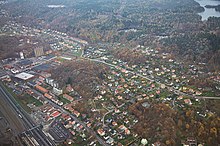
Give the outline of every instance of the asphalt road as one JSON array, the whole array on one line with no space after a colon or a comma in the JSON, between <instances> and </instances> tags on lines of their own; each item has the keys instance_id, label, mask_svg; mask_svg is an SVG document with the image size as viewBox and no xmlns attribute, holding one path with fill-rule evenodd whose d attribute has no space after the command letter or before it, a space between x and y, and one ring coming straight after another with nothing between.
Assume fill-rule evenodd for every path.
<instances>
[{"instance_id":1,"label":"asphalt road","mask_svg":"<svg viewBox=\"0 0 220 146\"><path fill-rule=\"evenodd\" d=\"M104 146L109 146L109 145L105 143L105 142L102 138L97 135L97 133L88 127L87 126L84 122L80 121L75 115L68 112L60 106L50 100L49 101L46 97L45 100L46 100L54 107L61 110L63 113L70 115L71 118L75 121L83 126L91 135L95 137L100 144Z\"/></svg>"},{"instance_id":2,"label":"asphalt road","mask_svg":"<svg viewBox=\"0 0 220 146\"><path fill-rule=\"evenodd\" d=\"M3 96L2 97L8 102L8 106L10 106L13 110L14 108L14 113L20 118L23 123L23 124L30 134L31 135L32 135L39 144L41 146L55 146L55 143L48 137L43 133L41 128L35 124L29 116L23 109L14 99L12 95L6 90L2 84L1 82L0 85L0 92ZM32 130L29 130L30 129Z\"/></svg>"},{"instance_id":3,"label":"asphalt road","mask_svg":"<svg viewBox=\"0 0 220 146\"><path fill-rule=\"evenodd\" d=\"M172 91L178 95L188 96L192 98L205 99L211 99L220 100L220 97L211 97L201 96L191 95L180 91L175 89L172 87L168 85L164 84L165 86L168 90ZM155 82L160 85L163 83L158 82L155 80L149 78L149 77L141 75L141 74L131 71L127 70L124 68L122 69L124 69L128 72L143 78L153 82ZM117 68L117 66L109 63L107 63L104 61L103 61L96 59L89 59L89 60L105 64L106 65L116 68Z\"/></svg>"}]
</instances>

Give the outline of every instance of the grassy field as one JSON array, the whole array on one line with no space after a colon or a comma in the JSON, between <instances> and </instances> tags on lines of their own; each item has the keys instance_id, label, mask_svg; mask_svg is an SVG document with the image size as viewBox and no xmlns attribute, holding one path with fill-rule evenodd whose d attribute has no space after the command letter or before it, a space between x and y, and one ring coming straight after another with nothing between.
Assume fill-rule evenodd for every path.
<instances>
[{"instance_id":1,"label":"grassy field","mask_svg":"<svg viewBox=\"0 0 220 146\"><path fill-rule=\"evenodd\" d=\"M31 113L31 109L26 105L29 104L34 104L35 106L39 106L43 105L42 103L33 97L29 95L26 94L22 96L20 95L15 94L12 89L6 86L5 86L6 88L9 92L14 98L20 106L22 106L23 109L29 113Z\"/></svg>"},{"instance_id":2,"label":"grassy field","mask_svg":"<svg viewBox=\"0 0 220 146\"><path fill-rule=\"evenodd\" d=\"M26 104L34 104L36 106L42 106L43 104L38 100L31 96L26 94L25 96L24 94L24 100L20 100Z\"/></svg>"},{"instance_id":3,"label":"grassy field","mask_svg":"<svg viewBox=\"0 0 220 146\"><path fill-rule=\"evenodd\" d=\"M216 96L214 92L210 91L205 91L207 92L203 92L201 96L214 97Z\"/></svg>"},{"instance_id":4,"label":"grassy field","mask_svg":"<svg viewBox=\"0 0 220 146\"><path fill-rule=\"evenodd\" d=\"M58 99L60 101L64 103L62 104L66 104L71 102L70 101L66 99L61 96L59 96Z\"/></svg>"}]
</instances>

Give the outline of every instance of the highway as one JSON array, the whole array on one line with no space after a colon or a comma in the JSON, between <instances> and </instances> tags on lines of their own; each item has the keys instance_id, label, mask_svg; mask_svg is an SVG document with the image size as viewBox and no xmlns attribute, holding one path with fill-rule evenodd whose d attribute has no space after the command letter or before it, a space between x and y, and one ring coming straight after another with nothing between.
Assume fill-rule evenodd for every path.
<instances>
[{"instance_id":1,"label":"highway","mask_svg":"<svg viewBox=\"0 0 220 146\"><path fill-rule=\"evenodd\" d=\"M35 124L29 116L23 109L19 104L17 104L14 98L5 88L1 82L0 83L0 91L3 96L4 94L4 98L8 101L9 106L11 106L14 110L14 111L21 119L22 120L25 127L29 133L33 136L40 146L56 146L54 142L48 137L43 133L41 128Z\"/></svg>"}]
</instances>

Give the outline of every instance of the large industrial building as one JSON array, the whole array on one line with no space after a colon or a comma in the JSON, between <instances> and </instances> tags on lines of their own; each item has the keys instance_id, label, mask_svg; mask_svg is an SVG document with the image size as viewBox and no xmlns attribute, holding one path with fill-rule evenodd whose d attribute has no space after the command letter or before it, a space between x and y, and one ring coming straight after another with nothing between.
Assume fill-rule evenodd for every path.
<instances>
[{"instance_id":1,"label":"large industrial building","mask_svg":"<svg viewBox=\"0 0 220 146\"><path fill-rule=\"evenodd\" d=\"M34 77L34 75L24 72L20 73L14 76L17 78L25 81L30 79Z\"/></svg>"}]
</instances>

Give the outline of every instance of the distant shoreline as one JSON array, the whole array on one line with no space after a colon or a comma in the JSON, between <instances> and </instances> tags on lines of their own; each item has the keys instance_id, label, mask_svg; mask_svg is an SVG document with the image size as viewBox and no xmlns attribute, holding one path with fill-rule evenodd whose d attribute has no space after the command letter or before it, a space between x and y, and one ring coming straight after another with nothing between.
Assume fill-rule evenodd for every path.
<instances>
[{"instance_id":1,"label":"distant shoreline","mask_svg":"<svg viewBox=\"0 0 220 146\"><path fill-rule=\"evenodd\" d=\"M47 5L47 7L52 8L64 8L66 6L62 5Z\"/></svg>"},{"instance_id":2,"label":"distant shoreline","mask_svg":"<svg viewBox=\"0 0 220 146\"><path fill-rule=\"evenodd\" d=\"M214 6L216 5L206 5L205 8L212 9L216 9L214 10L220 12L220 5Z\"/></svg>"}]
</instances>

